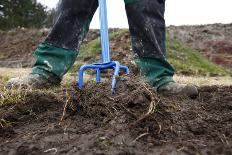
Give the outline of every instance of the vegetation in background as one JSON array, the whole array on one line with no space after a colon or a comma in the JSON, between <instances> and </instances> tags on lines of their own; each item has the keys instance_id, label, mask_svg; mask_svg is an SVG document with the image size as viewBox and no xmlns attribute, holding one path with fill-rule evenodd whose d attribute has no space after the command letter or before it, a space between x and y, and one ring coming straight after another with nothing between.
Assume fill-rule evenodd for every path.
<instances>
[{"instance_id":1,"label":"vegetation in background","mask_svg":"<svg viewBox=\"0 0 232 155\"><path fill-rule=\"evenodd\" d=\"M53 18L55 14L55 10L49 10L41 4L36 1L38 0L1 0L0 9L0 29L9 29L17 27L36 27L38 28L44 26L51 27L53 22ZM176 69L177 73L181 73L195 75L199 75L197 74L204 75L231 75L230 71L228 71L224 68L217 65L211 62L203 56L198 52L176 40L170 40L168 36L167 44L168 58L170 62ZM80 53L74 66L73 71L80 67L86 60L90 59L94 61L98 58L97 55L100 55L100 49L101 51L100 42L100 38L98 38L82 46ZM122 36L128 30L118 30L120 31L110 33L109 35L110 39L116 39ZM2 57L1 53L0 57Z\"/></svg>"},{"instance_id":2,"label":"vegetation in background","mask_svg":"<svg viewBox=\"0 0 232 155\"><path fill-rule=\"evenodd\" d=\"M45 20L44 21L44 25L42 25L48 28L52 27L54 20L53 22L54 18L56 12L54 8L52 9L47 11L47 16Z\"/></svg>"},{"instance_id":3,"label":"vegetation in background","mask_svg":"<svg viewBox=\"0 0 232 155\"><path fill-rule=\"evenodd\" d=\"M0 29L7 30L5 29L10 29L18 27L27 27L25 28L34 27L39 28L45 25L51 25L51 16L53 16L53 11L47 11L47 8L35 0L1 0L0 7Z\"/></svg>"},{"instance_id":4,"label":"vegetation in background","mask_svg":"<svg viewBox=\"0 0 232 155\"><path fill-rule=\"evenodd\" d=\"M180 42L176 40L170 40L168 36L167 39L167 48L168 54L167 56L169 61L174 67L179 74L192 75L200 75L215 76L219 76L232 75L232 73L226 69L211 62L197 51L193 49L188 46L184 45ZM96 61L98 55L99 57L101 48L100 45L100 39L99 37L94 40L83 46L80 51L80 54L71 72L76 72L79 68L84 62L82 62L89 59L93 59L93 62L97 62ZM119 30L118 32L114 32L110 34L110 39L112 40L116 40L124 35L127 30Z\"/></svg>"},{"instance_id":5,"label":"vegetation in background","mask_svg":"<svg viewBox=\"0 0 232 155\"><path fill-rule=\"evenodd\" d=\"M168 58L170 63L176 68L177 72L178 73L194 75L200 75L219 76L232 75L232 73L228 70L222 67L211 62L197 51L182 43L176 40L170 40L168 37L167 44Z\"/></svg>"}]
</instances>

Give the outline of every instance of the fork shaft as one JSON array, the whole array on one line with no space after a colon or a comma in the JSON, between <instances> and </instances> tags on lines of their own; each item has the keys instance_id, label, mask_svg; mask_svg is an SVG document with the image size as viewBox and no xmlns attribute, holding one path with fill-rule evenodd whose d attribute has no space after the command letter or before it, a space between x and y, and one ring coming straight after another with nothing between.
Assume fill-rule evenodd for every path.
<instances>
[{"instance_id":1,"label":"fork shaft","mask_svg":"<svg viewBox=\"0 0 232 155\"><path fill-rule=\"evenodd\" d=\"M101 40L102 56L102 63L106 63L110 62L110 56L109 41L108 28L107 11L106 0L98 0L99 2L100 17L101 33Z\"/></svg>"}]
</instances>

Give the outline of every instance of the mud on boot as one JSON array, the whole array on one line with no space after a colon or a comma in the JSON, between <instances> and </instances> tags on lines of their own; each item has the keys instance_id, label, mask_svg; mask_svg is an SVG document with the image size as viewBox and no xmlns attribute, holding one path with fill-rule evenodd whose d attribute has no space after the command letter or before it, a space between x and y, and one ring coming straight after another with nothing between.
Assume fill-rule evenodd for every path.
<instances>
[{"instance_id":1,"label":"mud on boot","mask_svg":"<svg viewBox=\"0 0 232 155\"><path fill-rule=\"evenodd\" d=\"M32 74L32 73L26 76L21 78L19 77L10 79L6 84L6 89L17 89L15 88L24 89L39 89L48 88L54 86L56 86L60 84L60 81L56 80L54 80L48 79L38 74Z\"/></svg>"},{"instance_id":2,"label":"mud on boot","mask_svg":"<svg viewBox=\"0 0 232 155\"><path fill-rule=\"evenodd\" d=\"M198 90L196 86L184 84L180 84L175 82L170 82L167 84L162 86L157 89L157 92L164 95L174 95L172 94L181 95L185 95L189 97L195 99L193 98L197 98L199 93L198 94Z\"/></svg>"}]
</instances>

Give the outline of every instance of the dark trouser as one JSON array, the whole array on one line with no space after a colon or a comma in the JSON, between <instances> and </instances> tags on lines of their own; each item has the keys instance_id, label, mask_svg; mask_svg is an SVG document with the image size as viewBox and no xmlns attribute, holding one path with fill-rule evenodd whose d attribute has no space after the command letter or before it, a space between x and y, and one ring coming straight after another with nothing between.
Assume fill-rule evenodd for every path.
<instances>
[{"instance_id":1,"label":"dark trouser","mask_svg":"<svg viewBox=\"0 0 232 155\"><path fill-rule=\"evenodd\" d=\"M58 8L53 28L43 44L43 46L53 46L57 48L63 49L63 52L58 53L54 51L50 51L50 55L48 51L37 49L35 53L36 59L37 57L37 62L33 68L33 72L45 75L53 74L53 77L61 78L68 70L72 65L74 61L76 56L75 51L78 52L82 41L88 31L90 23L95 12L98 6L98 0L59 0ZM133 50L139 58L143 61L147 62L146 58L150 62L158 60L159 62L153 64L161 64L161 68L169 70L169 76L173 76L173 70L171 66L166 62L165 57L166 53L165 44L165 22L164 18L165 4L165 0L125 0L125 6L128 18L129 27L132 39L132 44ZM65 61L61 58L64 57L66 56L66 60L70 59L72 63L65 66L65 62L60 68L58 63ZM160 76L154 75L155 82L157 79L168 75L164 74L165 75L158 75ZM146 76L148 76L147 72L142 73ZM52 70L63 70L58 72ZM163 67L160 61L164 63ZM145 63L137 63L141 65ZM142 72L144 67L141 67ZM54 53L57 55L54 57ZM49 64L46 64L48 60ZM154 85L158 84L153 83Z\"/></svg>"},{"instance_id":2,"label":"dark trouser","mask_svg":"<svg viewBox=\"0 0 232 155\"><path fill-rule=\"evenodd\" d=\"M139 57L150 58L165 58L165 23L164 16L165 4L164 0L140 0L133 3L130 0L126 6L126 10L128 18L129 26L132 39L133 50ZM56 18L55 23L51 32L45 41L45 42L61 48L76 50L78 51L81 43L85 36L88 31L89 25L96 10L98 6L98 0L61 0L59 4Z\"/></svg>"}]
</instances>

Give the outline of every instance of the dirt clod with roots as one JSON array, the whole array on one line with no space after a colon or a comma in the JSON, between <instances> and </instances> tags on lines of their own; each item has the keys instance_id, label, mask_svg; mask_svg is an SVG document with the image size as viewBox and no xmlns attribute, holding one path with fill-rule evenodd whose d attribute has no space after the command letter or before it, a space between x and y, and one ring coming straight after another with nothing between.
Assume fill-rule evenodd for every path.
<instances>
[{"instance_id":1,"label":"dirt clod with roots","mask_svg":"<svg viewBox=\"0 0 232 155\"><path fill-rule=\"evenodd\" d=\"M166 96L158 95L153 88L135 77L124 77L118 82L116 90L113 95L110 90L110 81L99 84L87 83L82 91L76 90L76 87L64 90L60 90L55 93L45 93L41 91L36 91L27 95L25 100L15 105L4 106L0 107L0 117L1 121L0 134L0 154L65 154L171 154L224 154L228 155L232 154L232 87L216 87L216 86L200 88L200 94L198 98L194 100L184 96Z\"/></svg>"}]
</instances>

